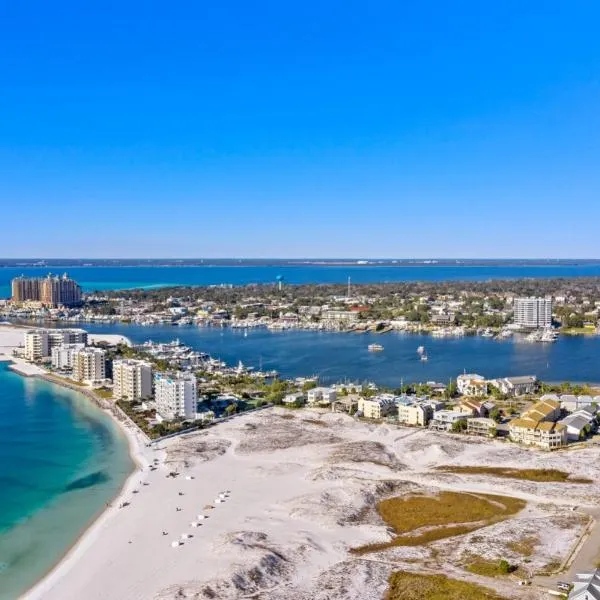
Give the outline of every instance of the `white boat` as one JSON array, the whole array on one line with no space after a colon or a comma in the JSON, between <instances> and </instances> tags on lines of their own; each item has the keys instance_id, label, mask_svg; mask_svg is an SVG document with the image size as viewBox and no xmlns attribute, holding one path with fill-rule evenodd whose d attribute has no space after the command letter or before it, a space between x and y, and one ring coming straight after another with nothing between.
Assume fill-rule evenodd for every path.
<instances>
[{"instance_id":1,"label":"white boat","mask_svg":"<svg viewBox=\"0 0 600 600\"><path fill-rule=\"evenodd\" d=\"M425 350L424 345L423 347L422 345L417 348L417 353L422 355L423 354Z\"/></svg>"},{"instance_id":2,"label":"white boat","mask_svg":"<svg viewBox=\"0 0 600 600\"><path fill-rule=\"evenodd\" d=\"M368 351L371 352L380 352L384 350L384 348L382 345L375 343L368 345Z\"/></svg>"},{"instance_id":3,"label":"white boat","mask_svg":"<svg viewBox=\"0 0 600 600\"><path fill-rule=\"evenodd\" d=\"M422 354L420 358L421 361L424 362L428 361L428 357L427 354Z\"/></svg>"},{"instance_id":4,"label":"white boat","mask_svg":"<svg viewBox=\"0 0 600 600\"><path fill-rule=\"evenodd\" d=\"M481 334L482 337L490 338L495 336L492 330L488 328L486 328Z\"/></svg>"}]
</instances>

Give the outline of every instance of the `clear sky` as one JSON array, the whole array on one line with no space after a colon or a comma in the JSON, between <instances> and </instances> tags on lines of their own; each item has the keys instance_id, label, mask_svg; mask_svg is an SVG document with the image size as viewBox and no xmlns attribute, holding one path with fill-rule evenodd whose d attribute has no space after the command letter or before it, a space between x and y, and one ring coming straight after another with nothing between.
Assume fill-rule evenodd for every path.
<instances>
[{"instance_id":1,"label":"clear sky","mask_svg":"<svg viewBox=\"0 0 600 600\"><path fill-rule=\"evenodd\" d=\"M21 0L0 4L0 256L111 257L600 257L598 229L600 222L600 4L596 1L519 0L327 1L125 1Z\"/></svg>"}]
</instances>

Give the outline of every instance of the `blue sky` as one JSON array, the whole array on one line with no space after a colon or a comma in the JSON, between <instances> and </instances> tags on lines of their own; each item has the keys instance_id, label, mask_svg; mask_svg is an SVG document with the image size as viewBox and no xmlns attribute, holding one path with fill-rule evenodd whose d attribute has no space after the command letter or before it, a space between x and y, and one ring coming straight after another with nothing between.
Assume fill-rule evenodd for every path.
<instances>
[{"instance_id":1,"label":"blue sky","mask_svg":"<svg viewBox=\"0 0 600 600\"><path fill-rule=\"evenodd\" d=\"M600 257L597 240L600 216L600 46L597 35L600 9L598 2L517 1L329 2L115 2L21 1L0 6L0 203L2 210L0 256L173 257Z\"/></svg>"}]
</instances>

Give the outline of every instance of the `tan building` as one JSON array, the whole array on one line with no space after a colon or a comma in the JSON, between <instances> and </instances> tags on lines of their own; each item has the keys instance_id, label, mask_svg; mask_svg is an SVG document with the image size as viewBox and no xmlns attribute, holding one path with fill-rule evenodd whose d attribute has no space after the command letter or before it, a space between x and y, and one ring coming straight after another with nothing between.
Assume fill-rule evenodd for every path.
<instances>
[{"instance_id":1,"label":"tan building","mask_svg":"<svg viewBox=\"0 0 600 600\"><path fill-rule=\"evenodd\" d=\"M496 422L492 419L481 417L467 419L467 434L489 437L495 437L496 433Z\"/></svg>"},{"instance_id":2,"label":"tan building","mask_svg":"<svg viewBox=\"0 0 600 600\"><path fill-rule=\"evenodd\" d=\"M398 423L415 426L427 426L433 415L433 409L429 406L417 404L411 405L407 405L397 404Z\"/></svg>"},{"instance_id":3,"label":"tan building","mask_svg":"<svg viewBox=\"0 0 600 600\"><path fill-rule=\"evenodd\" d=\"M12 300L17 303L24 303L30 301L40 301L41 297L41 278L27 278L23 276L20 276L13 279L11 283L12 291Z\"/></svg>"},{"instance_id":4,"label":"tan building","mask_svg":"<svg viewBox=\"0 0 600 600\"><path fill-rule=\"evenodd\" d=\"M523 413L521 417L512 421L509 425L510 440L528 445L535 445L545 449L557 448L567 444L567 426L553 422L560 417L560 402L553 400L541 400Z\"/></svg>"},{"instance_id":5,"label":"tan building","mask_svg":"<svg viewBox=\"0 0 600 600\"><path fill-rule=\"evenodd\" d=\"M55 308L59 306L75 306L81 303L82 296L80 286L65 274L61 277L50 274L44 278L27 278L23 276L18 277L12 280L12 298L13 302L21 304L27 302L40 302L44 307Z\"/></svg>"},{"instance_id":6,"label":"tan building","mask_svg":"<svg viewBox=\"0 0 600 600\"><path fill-rule=\"evenodd\" d=\"M150 363L139 360L115 360L113 363L113 395L115 399L138 400L142 400L151 397L152 393L152 367Z\"/></svg>"},{"instance_id":7,"label":"tan building","mask_svg":"<svg viewBox=\"0 0 600 600\"><path fill-rule=\"evenodd\" d=\"M87 347L76 353L73 358L73 376L77 381L88 383L101 382L106 379L106 351L99 348Z\"/></svg>"},{"instance_id":8,"label":"tan building","mask_svg":"<svg viewBox=\"0 0 600 600\"><path fill-rule=\"evenodd\" d=\"M396 405L397 397L391 394L381 394L379 395L368 399L360 397L358 404L358 409L365 418L374 419L380 419L394 413L396 410Z\"/></svg>"}]
</instances>

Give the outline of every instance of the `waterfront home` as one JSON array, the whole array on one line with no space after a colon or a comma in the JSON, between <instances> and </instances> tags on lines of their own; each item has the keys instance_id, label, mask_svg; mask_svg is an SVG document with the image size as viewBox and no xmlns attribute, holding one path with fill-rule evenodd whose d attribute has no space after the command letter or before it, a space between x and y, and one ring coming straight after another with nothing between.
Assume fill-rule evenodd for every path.
<instances>
[{"instance_id":1,"label":"waterfront home","mask_svg":"<svg viewBox=\"0 0 600 600\"><path fill-rule=\"evenodd\" d=\"M458 376L456 381L458 393L466 396L483 397L487 396L488 392L487 382L485 380L483 376L476 374L466 374L466 373Z\"/></svg>"},{"instance_id":2,"label":"waterfront home","mask_svg":"<svg viewBox=\"0 0 600 600\"><path fill-rule=\"evenodd\" d=\"M567 428L567 439L570 441L577 441L584 438L589 431L596 428L595 423L595 415L591 408L584 408L572 413L558 422Z\"/></svg>"},{"instance_id":3,"label":"waterfront home","mask_svg":"<svg viewBox=\"0 0 600 600\"><path fill-rule=\"evenodd\" d=\"M398 423L415 426L427 426L433 415L433 409L427 404L416 403L408 405L397 401L396 406Z\"/></svg>"},{"instance_id":4,"label":"waterfront home","mask_svg":"<svg viewBox=\"0 0 600 600\"><path fill-rule=\"evenodd\" d=\"M330 387L317 387L310 389L307 393L307 401L309 405L313 406L319 404L330 404L335 401L337 397L337 393L335 389Z\"/></svg>"},{"instance_id":5,"label":"waterfront home","mask_svg":"<svg viewBox=\"0 0 600 600\"><path fill-rule=\"evenodd\" d=\"M496 422L492 419L481 417L476 417L467 419L467 434L488 437L495 437L496 433Z\"/></svg>"},{"instance_id":6,"label":"waterfront home","mask_svg":"<svg viewBox=\"0 0 600 600\"><path fill-rule=\"evenodd\" d=\"M506 395L515 397L535 393L537 385L537 377L533 375L525 375L527 376L507 377L488 381L492 386L496 388L502 393Z\"/></svg>"},{"instance_id":7,"label":"waterfront home","mask_svg":"<svg viewBox=\"0 0 600 600\"><path fill-rule=\"evenodd\" d=\"M573 582L573 586L568 596L568 600L600 600L600 568L593 571L581 573L577 573Z\"/></svg>"},{"instance_id":8,"label":"waterfront home","mask_svg":"<svg viewBox=\"0 0 600 600\"><path fill-rule=\"evenodd\" d=\"M394 414L396 410L397 395L389 394L380 394L371 398L363 398L361 397L358 403L358 409L365 418L376 419L380 419Z\"/></svg>"},{"instance_id":9,"label":"waterfront home","mask_svg":"<svg viewBox=\"0 0 600 600\"><path fill-rule=\"evenodd\" d=\"M467 415L461 412L448 410L440 410L434 412L433 419L430 423L429 428L438 431L450 431L454 423L461 420L466 421L467 419Z\"/></svg>"},{"instance_id":10,"label":"waterfront home","mask_svg":"<svg viewBox=\"0 0 600 600\"><path fill-rule=\"evenodd\" d=\"M559 396L559 400L562 408L567 411L572 412L582 409L592 407L593 404L600 405L600 397L598 396L580 395L578 396L567 394Z\"/></svg>"},{"instance_id":11,"label":"waterfront home","mask_svg":"<svg viewBox=\"0 0 600 600\"><path fill-rule=\"evenodd\" d=\"M297 406L299 407L305 404L306 401L305 394L301 392L288 393L282 400L282 403L289 406Z\"/></svg>"},{"instance_id":12,"label":"waterfront home","mask_svg":"<svg viewBox=\"0 0 600 600\"><path fill-rule=\"evenodd\" d=\"M200 422L204 424L212 422L215 418L215 414L214 411L210 410L204 410L206 411L201 411L196 413L195 420Z\"/></svg>"},{"instance_id":13,"label":"waterfront home","mask_svg":"<svg viewBox=\"0 0 600 600\"><path fill-rule=\"evenodd\" d=\"M354 415L358 409L360 397L356 394L350 394L338 397L332 404L332 412L340 412L349 414Z\"/></svg>"},{"instance_id":14,"label":"waterfront home","mask_svg":"<svg viewBox=\"0 0 600 600\"><path fill-rule=\"evenodd\" d=\"M509 431L510 439L515 442L527 445L534 445L544 449L549 450L561 447L567 445L567 428L565 425L548 421L538 421L532 418L523 417L513 420L509 425Z\"/></svg>"},{"instance_id":15,"label":"waterfront home","mask_svg":"<svg viewBox=\"0 0 600 600\"><path fill-rule=\"evenodd\" d=\"M521 415L524 418L530 418L539 421L555 421L561 416L561 407L559 402L555 400L539 400Z\"/></svg>"},{"instance_id":16,"label":"waterfront home","mask_svg":"<svg viewBox=\"0 0 600 600\"><path fill-rule=\"evenodd\" d=\"M358 394L362 393L363 389L363 385L358 383L352 382L345 383L338 383L331 386L338 394L350 393L354 394Z\"/></svg>"},{"instance_id":17,"label":"waterfront home","mask_svg":"<svg viewBox=\"0 0 600 600\"><path fill-rule=\"evenodd\" d=\"M474 417L482 417L487 418L492 410L496 407L495 403L491 401L487 401L483 402L473 398L464 398L460 403L458 407L458 411Z\"/></svg>"}]
</instances>

